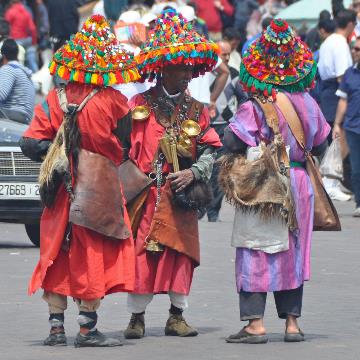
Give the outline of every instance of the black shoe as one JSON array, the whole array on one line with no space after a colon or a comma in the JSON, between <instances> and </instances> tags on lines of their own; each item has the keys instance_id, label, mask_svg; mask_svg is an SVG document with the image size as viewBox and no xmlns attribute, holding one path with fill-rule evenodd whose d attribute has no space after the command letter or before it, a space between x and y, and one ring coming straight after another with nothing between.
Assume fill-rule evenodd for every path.
<instances>
[{"instance_id":1,"label":"black shoe","mask_svg":"<svg viewBox=\"0 0 360 360\"><path fill-rule=\"evenodd\" d=\"M227 343L235 343L256 344L264 344L268 342L268 337L266 334L262 335L257 335L248 333L244 327L241 331L236 334L232 335L225 339Z\"/></svg>"},{"instance_id":2,"label":"black shoe","mask_svg":"<svg viewBox=\"0 0 360 360\"><path fill-rule=\"evenodd\" d=\"M59 332L61 333L50 333L48 337L43 341L43 345L48 346L66 346L67 344L67 340L64 332Z\"/></svg>"},{"instance_id":3,"label":"black shoe","mask_svg":"<svg viewBox=\"0 0 360 360\"><path fill-rule=\"evenodd\" d=\"M85 335L79 332L76 337L74 343L75 347L109 347L122 346L123 344L119 339L109 338L107 337L99 331L95 329L95 331L90 332Z\"/></svg>"},{"instance_id":4,"label":"black shoe","mask_svg":"<svg viewBox=\"0 0 360 360\"><path fill-rule=\"evenodd\" d=\"M305 341L305 336L303 332L299 329L299 332L297 333L288 333L286 332L284 337L284 341L287 342L300 342Z\"/></svg>"}]
</instances>

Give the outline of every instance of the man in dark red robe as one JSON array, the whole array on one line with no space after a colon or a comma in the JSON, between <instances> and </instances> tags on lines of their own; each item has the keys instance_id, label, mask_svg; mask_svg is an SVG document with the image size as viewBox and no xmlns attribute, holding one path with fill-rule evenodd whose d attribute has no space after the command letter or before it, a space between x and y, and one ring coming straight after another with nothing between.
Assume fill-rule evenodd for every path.
<instances>
[{"instance_id":1,"label":"man in dark red robe","mask_svg":"<svg viewBox=\"0 0 360 360\"><path fill-rule=\"evenodd\" d=\"M87 20L79 33L55 53L49 72L69 81L65 88L51 90L45 102L35 107L35 115L21 142L23 153L37 162L44 160L40 173L40 185L45 206L41 221L40 260L35 269L29 285L29 294L41 288L45 291L43 297L49 307L51 331L43 345L58 345L67 344L64 329L64 312L67 307L67 296L73 297L79 308L78 322L80 330L75 340L75 347L116 346L122 343L117 339L109 339L96 330L97 316L96 311L102 298L107 294L133 290L134 278L134 244L118 178L112 175L117 167L123 162L131 128L131 119L126 98L119 92L108 86L138 79L138 74L130 55L120 50L107 22L102 16L93 16ZM92 200L96 197L101 200L103 188L109 189L109 183L113 184L110 204L101 207ZM90 206L78 206L76 214L80 214L80 219L72 214L72 208L81 201L84 194L88 196ZM92 186L91 193L81 192L79 185ZM87 166L89 159L95 164L106 164L107 168ZM101 214L104 227L94 220L94 214ZM113 209L118 210L116 217L109 213Z\"/></svg>"},{"instance_id":2,"label":"man in dark red robe","mask_svg":"<svg viewBox=\"0 0 360 360\"><path fill-rule=\"evenodd\" d=\"M128 295L128 307L132 315L129 325L125 332L125 338L142 338L145 332L144 313L154 294L168 293L171 301L170 315L165 328L165 335L182 336L197 336L197 331L186 323L181 313L187 306L187 297L190 291L194 269L200 263L198 224L196 207L208 200L208 182L210 178L216 150L221 144L218 136L214 130L210 128L208 111L203 105L188 95L187 88L189 81L200 74L211 70L217 61L217 45L208 42L188 27L183 18L173 10L168 10L158 19L154 35L148 43L144 45L138 59L140 71L144 79L157 77L157 85L145 93L134 96L129 103L133 116L133 126L129 156L142 172L154 178L154 184L141 193L128 207L130 211L136 247L136 273L134 290ZM141 118L141 111L146 115Z\"/></svg>"}]
</instances>

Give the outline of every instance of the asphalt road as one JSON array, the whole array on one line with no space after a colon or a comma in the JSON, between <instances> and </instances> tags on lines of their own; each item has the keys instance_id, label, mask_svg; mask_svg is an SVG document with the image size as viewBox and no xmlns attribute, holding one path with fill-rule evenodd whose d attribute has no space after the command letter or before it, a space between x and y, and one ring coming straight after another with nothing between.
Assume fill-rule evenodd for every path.
<instances>
[{"instance_id":1,"label":"asphalt road","mask_svg":"<svg viewBox=\"0 0 360 360\"><path fill-rule=\"evenodd\" d=\"M341 215L344 230L340 233L315 233L313 242L312 263L312 280L305 285L303 316L300 324L306 335L307 342L296 344L287 344L282 341L284 326L283 322L276 318L273 299L270 295L265 319L271 342L264 345L226 344L224 339L227 335L237 332L241 326L234 280L234 250L229 246L233 212L229 206L225 206L221 214L222 222L216 223L200 222L202 251L202 264L196 271L190 299L190 307L185 314L187 321L201 331L199 337L182 339L162 336L169 306L168 298L164 295L157 296L149 307L146 315L147 337L138 341L126 341L124 347L108 349L76 349L71 345L78 329L76 322L76 306L70 301L66 316L66 328L69 346L52 348L42 346L42 341L47 335L49 328L47 321L47 306L41 299L40 292L31 297L27 296L27 283L38 258L38 249L32 246L22 225L0 224L0 360L49 360L66 359L70 360L127 359L131 360L144 359L202 360L215 359L277 360L281 359L298 360L360 360L360 313L359 309L360 289L359 285L360 263L360 220L351 217L353 203L337 204ZM117 294L105 298L99 311L99 329L108 335L120 337L129 319L125 306L126 294Z\"/></svg>"}]
</instances>

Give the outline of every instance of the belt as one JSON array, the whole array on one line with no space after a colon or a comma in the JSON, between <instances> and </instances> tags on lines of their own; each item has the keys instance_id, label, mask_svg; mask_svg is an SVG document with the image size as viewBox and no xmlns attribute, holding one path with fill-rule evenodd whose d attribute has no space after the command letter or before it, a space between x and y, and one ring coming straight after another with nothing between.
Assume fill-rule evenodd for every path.
<instances>
[{"instance_id":1,"label":"belt","mask_svg":"<svg viewBox=\"0 0 360 360\"><path fill-rule=\"evenodd\" d=\"M304 162L292 161L290 161L290 168L303 168L305 169L306 167Z\"/></svg>"}]
</instances>

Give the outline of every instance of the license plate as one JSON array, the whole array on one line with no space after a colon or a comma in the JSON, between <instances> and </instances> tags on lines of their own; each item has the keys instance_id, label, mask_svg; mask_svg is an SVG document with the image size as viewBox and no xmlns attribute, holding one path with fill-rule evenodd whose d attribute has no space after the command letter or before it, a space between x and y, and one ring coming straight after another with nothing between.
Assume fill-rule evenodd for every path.
<instances>
[{"instance_id":1,"label":"license plate","mask_svg":"<svg viewBox=\"0 0 360 360\"><path fill-rule=\"evenodd\" d=\"M0 183L0 200L3 199L40 199L39 188L39 184L33 183Z\"/></svg>"}]
</instances>

